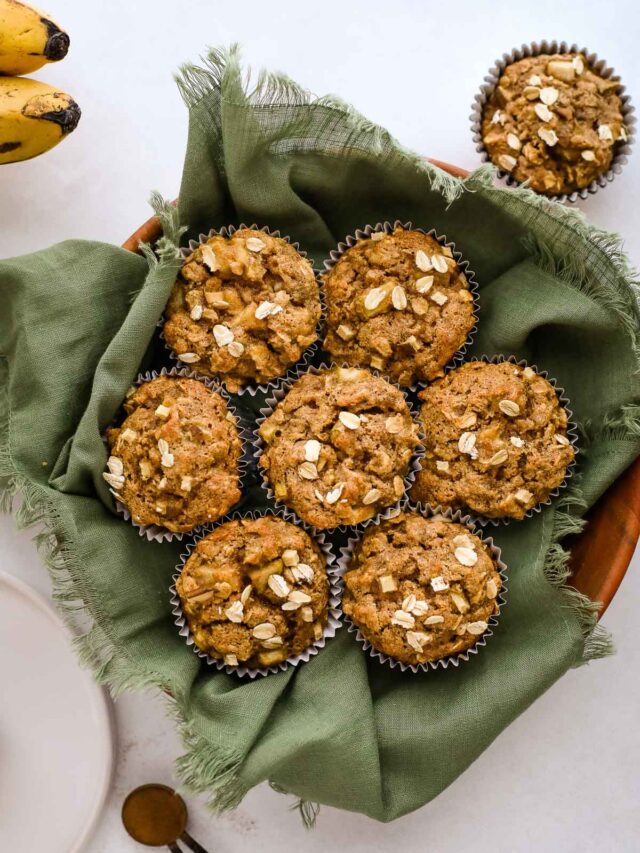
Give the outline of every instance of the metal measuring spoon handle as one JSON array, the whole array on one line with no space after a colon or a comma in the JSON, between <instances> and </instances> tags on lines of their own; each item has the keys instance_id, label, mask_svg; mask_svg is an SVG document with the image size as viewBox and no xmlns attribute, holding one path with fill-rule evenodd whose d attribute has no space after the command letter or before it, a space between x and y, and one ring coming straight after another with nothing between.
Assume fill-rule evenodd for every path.
<instances>
[{"instance_id":1,"label":"metal measuring spoon handle","mask_svg":"<svg viewBox=\"0 0 640 853\"><path fill-rule=\"evenodd\" d=\"M183 833L180 837L180 840L185 844L195 853L208 853L208 851L192 838L185 829Z\"/></svg>"}]
</instances>

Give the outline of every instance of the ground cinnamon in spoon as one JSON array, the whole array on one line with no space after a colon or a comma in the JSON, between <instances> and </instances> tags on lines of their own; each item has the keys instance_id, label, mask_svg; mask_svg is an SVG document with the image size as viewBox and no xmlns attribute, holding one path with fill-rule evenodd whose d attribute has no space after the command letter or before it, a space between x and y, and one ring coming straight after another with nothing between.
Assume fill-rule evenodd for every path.
<instances>
[{"instance_id":1,"label":"ground cinnamon in spoon","mask_svg":"<svg viewBox=\"0 0 640 853\"><path fill-rule=\"evenodd\" d=\"M161 846L174 843L184 832L187 820L187 811L183 799L169 787L157 784L150 784L139 787L130 793L123 804L122 819L127 832L138 842L150 846Z\"/></svg>"}]
</instances>

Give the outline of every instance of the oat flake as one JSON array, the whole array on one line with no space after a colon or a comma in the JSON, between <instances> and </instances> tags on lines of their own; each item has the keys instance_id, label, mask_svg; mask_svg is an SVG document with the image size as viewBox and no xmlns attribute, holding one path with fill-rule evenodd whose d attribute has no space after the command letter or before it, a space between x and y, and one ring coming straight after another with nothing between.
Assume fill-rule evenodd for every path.
<instances>
[{"instance_id":1,"label":"oat flake","mask_svg":"<svg viewBox=\"0 0 640 853\"><path fill-rule=\"evenodd\" d=\"M547 105L542 103L537 103L534 107L534 111L539 119L544 122L551 122L554 116L553 112L549 109Z\"/></svg>"},{"instance_id":2,"label":"oat flake","mask_svg":"<svg viewBox=\"0 0 640 853\"><path fill-rule=\"evenodd\" d=\"M416 280L416 289L420 294L424 294L428 292L433 285L434 281L434 276L433 275L429 276L424 276Z\"/></svg>"},{"instance_id":3,"label":"oat flake","mask_svg":"<svg viewBox=\"0 0 640 853\"><path fill-rule=\"evenodd\" d=\"M558 142L558 138L556 132L552 129L543 127L538 129L538 135L541 140L542 139L545 144L551 147L555 146Z\"/></svg>"},{"instance_id":4,"label":"oat flake","mask_svg":"<svg viewBox=\"0 0 640 853\"><path fill-rule=\"evenodd\" d=\"M339 414L339 420L347 429L354 430L358 429L360 426L360 417L356 414L346 411L341 411Z\"/></svg>"},{"instance_id":5,"label":"oat flake","mask_svg":"<svg viewBox=\"0 0 640 853\"><path fill-rule=\"evenodd\" d=\"M366 294L364 301L364 306L367 310L372 311L376 309L386 297L386 291L382 288L373 288Z\"/></svg>"},{"instance_id":6,"label":"oat flake","mask_svg":"<svg viewBox=\"0 0 640 853\"><path fill-rule=\"evenodd\" d=\"M517 164L517 160L513 156L505 154L501 154L498 158L498 163L501 168L509 172L513 170Z\"/></svg>"},{"instance_id":7,"label":"oat flake","mask_svg":"<svg viewBox=\"0 0 640 853\"><path fill-rule=\"evenodd\" d=\"M469 455L473 458L477 458L476 441L476 434L469 432L463 432L458 441L458 448L460 452Z\"/></svg>"},{"instance_id":8,"label":"oat flake","mask_svg":"<svg viewBox=\"0 0 640 853\"><path fill-rule=\"evenodd\" d=\"M457 547L454 552L454 556L459 563L467 567L470 567L476 564L478 560L478 556L474 549L466 547Z\"/></svg>"},{"instance_id":9,"label":"oat flake","mask_svg":"<svg viewBox=\"0 0 640 853\"><path fill-rule=\"evenodd\" d=\"M431 261L426 253L422 250L418 250L415 255L415 261L416 265L421 271L428 272L432 269L432 265Z\"/></svg>"},{"instance_id":10,"label":"oat flake","mask_svg":"<svg viewBox=\"0 0 640 853\"><path fill-rule=\"evenodd\" d=\"M508 146L514 150L519 151L521 147L521 143L518 137L513 133L509 133L506 138Z\"/></svg>"},{"instance_id":11,"label":"oat flake","mask_svg":"<svg viewBox=\"0 0 640 853\"><path fill-rule=\"evenodd\" d=\"M286 598L289 594L290 588L283 576L279 574L273 574L269 576L267 583L269 587L275 595L281 598Z\"/></svg>"},{"instance_id":12,"label":"oat flake","mask_svg":"<svg viewBox=\"0 0 640 853\"><path fill-rule=\"evenodd\" d=\"M326 503L330 505L337 503L341 496L344 488L344 484L340 482L335 488L326 493L325 499Z\"/></svg>"},{"instance_id":13,"label":"oat flake","mask_svg":"<svg viewBox=\"0 0 640 853\"><path fill-rule=\"evenodd\" d=\"M550 106L556 102L559 96L559 91L554 87L543 87L540 92L540 99L543 104Z\"/></svg>"},{"instance_id":14,"label":"oat flake","mask_svg":"<svg viewBox=\"0 0 640 853\"><path fill-rule=\"evenodd\" d=\"M321 447L321 443L315 439L310 439L305 443L304 450L305 456L305 460L309 462L317 462L319 458Z\"/></svg>"},{"instance_id":15,"label":"oat flake","mask_svg":"<svg viewBox=\"0 0 640 853\"><path fill-rule=\"evenodd\" d=\"M208 245L203 245L201 251L201 255L203 263L208 267L211 272L215 272L217 268L217 261L215 253L212 248L212 247Z\"/></svg>"},{"instance_id":16,"label":"oat flake","mask_svg":"<svg viewBox=\"0 0 640 853\"><path fill-rule=\"evenodd\" d=\"M304 479L310 480L314 480L318 478L318 473L315 464L308 462L303 462L298 468L298 474Z\"/></svg>"},{"instance_id":17,"label":"oat flake","mask_svg":"<svg viewBox=\"0 0 640 853\"><path fill-rule=\"evenodd\" d=\"M404 628L412 628L415 623L414 617L409 613L401 609L394 611L394 615L391 620L391 624Z\"/></svg>"},{"instance_id":18,"label":"oat flake","mask_svg":"<svg viewBox=\"0 0 640 853\"><path fill-rule=\"evenodd\" d=\"M404 290L401 286L394 286L391 297L393 306L396 310L404 310L407 306L407 299L406 294Z\"/></svg>"},{"instance_id":19,"label":"oat flake","mask_svg":"<svg viewBox=\"0 0 640 853\"><path fill-rule=\"evenodd\" d=\"M438 272L443 274L448 272L448 266L446 258L440 254L436 254L432 256L431 261L433 268Z\"/></svg>"},{"instance_id":20,"label":"oat flake","mask_svg":"<svg viewBox=\"0 0 640 853\"><path fill-rule=\"evenodd\" d=\"M265 242L259 238L255 237L248 237L245 242L248 250L256 253L261 252L266 246Z\"/></svg>"},{"instance_id":21,"label":"oat flake","mask_svg":"<svg viewBox=\"0 0 640 853\"><path fill-rule=\"evenodd\" d=\"M226 325L218 324L213 327L213 335L219 347L223 347L228 345L234 341L234 333Z\"/></svg>"}]
</instances>

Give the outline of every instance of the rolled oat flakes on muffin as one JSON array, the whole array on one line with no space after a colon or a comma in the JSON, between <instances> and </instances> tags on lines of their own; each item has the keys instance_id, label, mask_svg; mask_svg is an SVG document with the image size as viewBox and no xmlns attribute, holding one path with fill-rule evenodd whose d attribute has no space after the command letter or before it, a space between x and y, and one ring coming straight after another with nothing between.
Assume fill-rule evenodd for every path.
<instances>
[{"instance_id":1,"label":"rolled oat flakes on muffin","mask_svg":"<svg viewBox=\"0 0 640 853\"><path fill-rule=\"evenodd\" d=\"M321 638L328 620L329 588L325 558L316 542L300 527L275 516L227 521L198 542L185 563L176 585L182 608L196 646L212 658L233 666L242 665L259 668L273 666L301 653Z\"/></svg>"},{"instance_id":2,"label":"rolled oat flakes on muffin","mask_svg":"<svg viewBox=\"0 0 640 853\"><path fill-rule=\"evenodd\" d=\"M418 381L431 380L442 374L444 367L464 344L475 323L473 299L468 280L453 257L452 250L429 235L417 230L407 230L398 226L392 233L374 232L370 238L363 238L342 253L335 264L323 276L327 313L327 331L323 346L337 362L360 367L373 367L405 387Z\"/></svg>"},{"instance_id":3,"label":"rolled oat flakes on muffin","mask_svg":"<svg viewBox=\"0 0 640 853\"><path fill-rule=\"evenodd\" d=\"M498 612L497 598L502 586L502 580L488 545L464 525L437 518L426 518L417 512L408 510L369 526L355 547L344 582L343 610L375 649L393 659L409 665L421 664L461 653L472 647L487 629L490 618Z\"/></svg>"},{"instance_id":4,"label":"rolled oat flakes on muffin","mask_svg":"<svg viewBox=\"0 0 640 853\"><path fill-rule=\"evenodd\" d=\"M531 188L543 194L557 195L585 188L610 168L617 143L626 143L627 137L617 79L603 77L589 65L585 56L579 53L528 56L507 66L485 105L482 118L483 143L492 161L502 170L510 173L519 182L528 181Z\"/></svg>"},{"instance_id":5,"label":"rolled oat flakes on muffin","mask_svg":"<svg viewBox=\"0 0 640 853\"><path fill-rule=\"evenodd\" d=\"M454 509L461 508L485 517L522 519L529 510L548 499L550 495L564 480L576 452L567 436L568 417L551 383L532 369L507 362L497 363L469 362L455 369L420 393L422 404L420 415L425 431L425 454L411 494L413 500Z\"/></svg>"},{"instance_id":6,"label":"rolled oat flakes on muffin","mask_svg":"<svg viewBox=\"0 0 640 853\"><path fill-rule=\"evenodd\" d=\"M187 532L200 525L221 518L241 497L239 465L242 454L242 444L235 418L221 395L201 382L190 378L161 376L139 385L124 401L125 418L121 426L106 431L110 455L104 477L118 501L128 509L134 522L141 526L156 525L175 533Z\"/></svg>"},{"instance_id":7,"label":"rolled oat flakes on muffin","mask_svg":"<svg viewBox=\"0 0 640 853\"><path fill-rule=\"evenodd\" d=\"M253 229L241 228L229 236L215 235L199 246L185 259L165 310L164 338L180 360L206 376L219 377L230 391L235 392L248 383L266 383L284 374L316 339L321 310L318 285L310 262L284 239Z\"/></svg>"},{"instance_id":8,"label":"rolled oat flakes on muffin","mask_svg":"<svg viewBox=\"0 0 640 853\"><path fill-rule=\"evenodd\" d=\"M295 511L300 518L320 529L356 524L373 516L383 508L397 502L404 494L404 479L408 474L413 454L419 444L418 431L403 393L385 380L363 369L336 367L303 374L257 430L265 448L260 457L260 464L276 498Z\"/></svg>"}]
</instances>

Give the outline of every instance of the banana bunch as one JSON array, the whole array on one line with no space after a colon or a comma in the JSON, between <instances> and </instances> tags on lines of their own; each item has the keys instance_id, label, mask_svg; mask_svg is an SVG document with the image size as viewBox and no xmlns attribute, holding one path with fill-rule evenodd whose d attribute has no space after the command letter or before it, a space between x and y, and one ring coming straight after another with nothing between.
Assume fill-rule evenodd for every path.
<instances>
[{"instance_id":1,"label":"banana bunch","mask_svg":"<svg viewBox=\"0 0 640 853\"><path fill-rule=\"evenodd\" d=\"M77 126L81 113L79 106L70 96L45 83L16 75L31 73L47 63L59 61L66 56L70 44L69 36L44 13L17 0L0 0L0 164L25 160L43 153L56 145Z\"/></svg>"}]
</instances>

